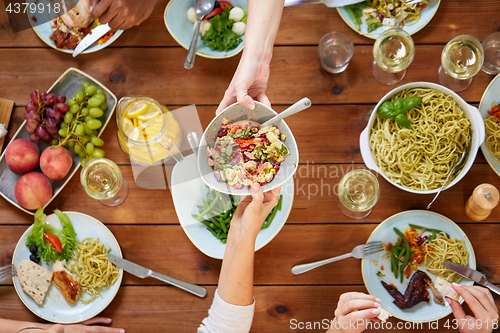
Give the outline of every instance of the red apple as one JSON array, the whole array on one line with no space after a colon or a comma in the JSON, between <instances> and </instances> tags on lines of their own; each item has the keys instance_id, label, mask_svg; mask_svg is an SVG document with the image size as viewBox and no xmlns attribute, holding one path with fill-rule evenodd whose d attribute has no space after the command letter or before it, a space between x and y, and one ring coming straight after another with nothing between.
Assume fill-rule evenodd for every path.
<instances>
[{"instance_id":1,"label":"red apple","mask_svg":"<svg viewBox=\"0 0 500 333\"><path fill-rule=\"evenodd\" d=\"M47 147L43 152L40 158L40 167L42 171L49 179L54 180L60 180L64 178L68 173L72 167L73 161L70 152L66 148L62 147L55 148L53 147Z\"/></svg>"},{"instance_id":2,"label":"red apple","mask_svg":"<svg viewBox=\"0 0 500 333\"><path fill-rule=\"evenodd\" d=\"M33 210L46 205L50 201L53 191L52 186L46 176L38 172L31 172L21 177L16 184L14 193L17 201L20 205L26 209Z\"/></svg>"},{"instance_id":3,"label":"red apple","mask_svg":"<svg viewBox=\"0 0 500 333\"><path fill-rule=\"evenodd\" d=\"M34 143L29 140L25 139L16 139L9 144L6 149L5 156L6 161L8 166L11 171L17 174L24 174L32 171L36 169L38 165L40 157L40 153L38 147Z\"/></svg>"}]
</instances>

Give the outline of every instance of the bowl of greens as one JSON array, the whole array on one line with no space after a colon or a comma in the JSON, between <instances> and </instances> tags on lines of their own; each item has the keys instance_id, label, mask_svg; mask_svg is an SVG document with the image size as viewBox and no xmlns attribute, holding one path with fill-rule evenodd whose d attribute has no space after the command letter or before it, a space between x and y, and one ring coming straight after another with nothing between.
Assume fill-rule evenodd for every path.
<instances>
[{"instance_id":1,"label":"bowl of greens","mask_svg":"<svg viewBox=\"0 0 500 333\"><path fill-rule=\"evenodd\" d=\"M247 15L247 0L240 0L222 1L217 1L212 12L208 14L201 24L198 40L196 55L213 59L224 59L234 56L243 50ZM193 9L194 0L172 0L166 7L164 15L164 20L168 31L177 43L187 50L191 42L194 30L194 22L197 17Z\"/></svg>"}]
</instances>

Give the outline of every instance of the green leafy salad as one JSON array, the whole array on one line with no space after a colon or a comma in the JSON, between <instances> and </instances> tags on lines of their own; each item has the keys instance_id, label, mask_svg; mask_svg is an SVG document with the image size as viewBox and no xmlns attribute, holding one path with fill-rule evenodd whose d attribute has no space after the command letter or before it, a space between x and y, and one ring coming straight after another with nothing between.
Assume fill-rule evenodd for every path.
<instances>
[{"instance_id":1,"label":"green leafy salad","mask_svg":"<svg viewBox=\"0 0 500 333\"><path fill-rule=\"evenodd\" d=\"M55 228L55 227L45 223L47 216L43 213L43 208L39 208L35 214L35 218L32 230L25 244L30 250L32 254L30 260L38 263L40 259L44 261L48 264L58 259L61 260L69 260L76 248L76 233L69 218L57 208L54 212L59 218L62 229Z\"/></svg>"},{"instance_id":2,"label":"green leafy salad","mask_svg":"<svg viewBox=\"0 0 500 333\"><path fill-rule=\"evenodd\" d=\"M213 50L222 52L234 49L244 40L240 37L246 32L247 13L247 9L235 6L228 1L216 0L212 11L208 14L202 17L200 28L200 36L204 44L208 46ZM190 22L196 23L199 19L195 10L192 6L187 12L187 17Z\"/></svg>"},{"instance_id":3,"label":"green leafy salad","mask_svg":"<svg viewBox=\"0 0 500 333\"><path fill-rule=\"evenodd\" d=\"M210 27L201 38L204 44L210 47L211 49L221 51L228 51L237 47L243 40L233 31L234 20L229 18L230 12L231 9L227 6L225 10L219 14L209 19ZM241 22L246 23L247 16L245 15Z\"/></svg>"}]
</instances>

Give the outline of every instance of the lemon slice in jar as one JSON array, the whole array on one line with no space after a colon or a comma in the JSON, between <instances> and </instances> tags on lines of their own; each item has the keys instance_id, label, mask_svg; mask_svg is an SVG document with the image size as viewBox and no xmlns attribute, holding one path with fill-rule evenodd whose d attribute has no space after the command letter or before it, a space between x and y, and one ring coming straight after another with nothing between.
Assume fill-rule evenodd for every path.
<instances>
[{"instance_id":1,"label":"lemon slice in jar","mask_svg":"<svg viewBox=\"0 0 500 333\"><path fill-rule=\"evenodd\" d=\"M126 117L130 119L131 118L135 118L146 113L146 112L149 107L149 105L148 104L144 104L140 103L142 104L137 104L132 106L128 112L126 113Z\"/></svg>"},{"instance_id":2,"label":"lemon slice in jar","mask_svg":"<svg viewBox=\"0 0 500 333\"><path fill-rule=\"evenodd\" d=\"M137 120L145 122L151 120L161 115L161 112L158 110L152 110L152 111L145 114L144 114L137 116Z\"/></svg>"},{"instance_id":3,"label":"lemon slice in jar","mask_svg":"<svg viewBox=\"0 0 500 333\"><path fill-rule=\"evenodd\" d=\"M122 125L123 132L126 133L130 128L134 127L134 126L133 122L129 119L127 118L123 118Z\"/></svg>"}]
</instances>

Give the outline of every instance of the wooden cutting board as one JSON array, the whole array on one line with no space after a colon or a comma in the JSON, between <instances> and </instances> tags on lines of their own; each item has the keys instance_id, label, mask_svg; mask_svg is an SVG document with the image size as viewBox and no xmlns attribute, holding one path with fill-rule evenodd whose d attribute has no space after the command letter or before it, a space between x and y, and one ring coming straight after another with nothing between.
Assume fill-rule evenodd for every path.
<instances>
[{"instance_id":1,"label":"wooden cutting board","mask_svg":"<svg viewBox=\"0 0 500 333\"><path fill-rule=\"evenodd\" d=\"M14 102L10 100L0 98L0 124L4 125L7 130L8 128L9 123L14 106ZM5 137L0 139L0 155L2 152L3 146L5 139Z\"/></svg>"}]
</instances>

